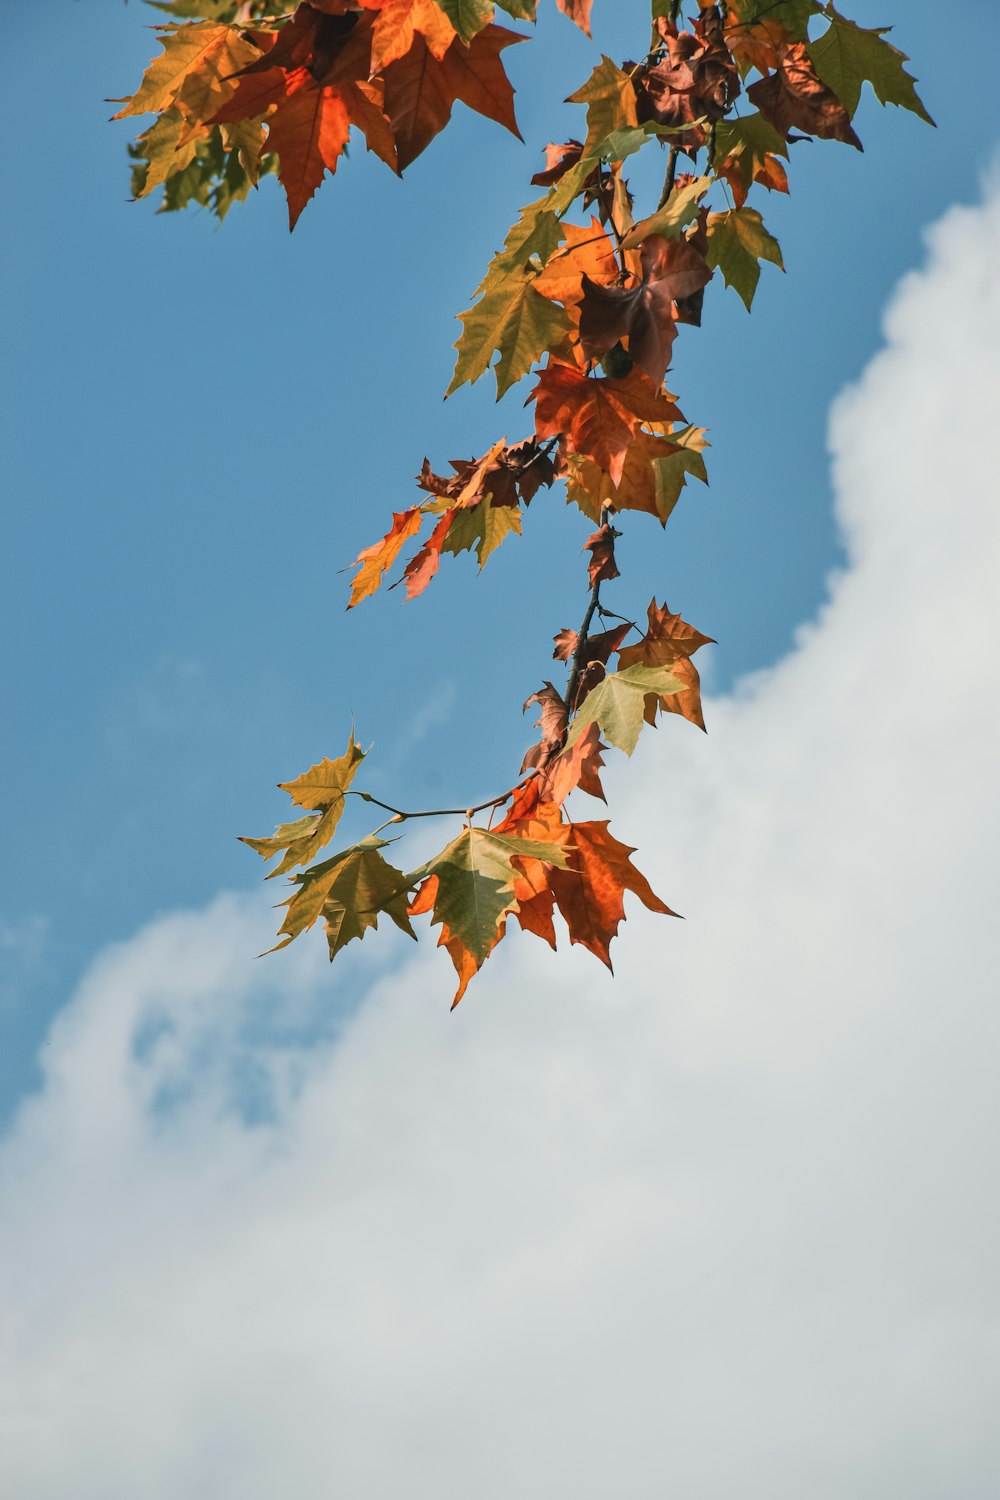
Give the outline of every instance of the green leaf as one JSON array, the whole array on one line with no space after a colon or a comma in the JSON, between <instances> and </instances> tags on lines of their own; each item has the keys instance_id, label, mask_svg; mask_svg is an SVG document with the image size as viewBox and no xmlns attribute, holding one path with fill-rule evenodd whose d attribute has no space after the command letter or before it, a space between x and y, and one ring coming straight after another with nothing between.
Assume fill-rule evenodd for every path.
<instances>
[{"instance_id":1,"label":"green leaf","mask_svg":"<svg viewBox=\"0 0 1000 1500\"><path fill-rule=\"evenodd\" d=\"M471 309L459 315L464 331L455 345L458 354L452 380L445 394L449 395L463 383L473 383L490 367L494 352L500 353L494 367L498 399L527 372L543 352L559 343L571 331L571 320L563 308L535 291L531 284L536 272L532 270L486 278L481 296Z\"/></svg>"},{"instance_id":2,"label":"green leaf","mask_svg":"<svg viewBox=\"0 0 1000 1500\"><path fill-rule=\"evenodd\" d=\"M165 183L169 176L184 170L196 155L199 141L196 135L182 147L178 146L180 136L187 124L177 109L168 109L129 147L130 155L137 164L133 170L132 190L134 199L141 198Z\"/></svg>"},{"instance_id":3,"label":"green leaf","mask_svg":"<svg viewBox=\"0 0 1000 1500\"><path fill-rule=\"evenodd\" d=\"M864 29L839 14L833 5L828 4L825 13L830 21L829 29L807 48L819 78L837 95L852 117L857 109L863 82L869 82L882 105L890 103L910 110L933 126L934 121L925 108L914 87L915 79L902 68L907 56L883 39L889 27Z\"/></svg>"},{"instance_id":4,"label":"green leaf","mask_svg":"<svg viewBox=\"0 0 1000 1500\"><path fill-rule=\"evenodd\" d=\"M775 21L794 40L807 40L809 17L822 11L822 5L815 0L727 0L727 8L730 18L742 25L752 25L759 21Z\"/></svg>"},{"instance_id":5,"label":"green leaf","mask_svg":"<svg viewBox=\"0 0 1000 1500\"><path fill-rule=\"evenodd\" d=\"M297 805L314 810L315 815L279 827L273 836L261 839L240 838L267 861L283 848L287 851L280 863L266 878L273 878L295 867L309 863L331 839L343 812L346 792L365 753L357 746L352 731L346 753L336 760L325 759L291 782L281 784Z\"/></svg>"},{"instance_id":6,"label":"green leaf","mask_svg":"<svg viewBox=\"0 0 1000 1500\"><path fill-rule=\"evenodd\" d=\"M520 534L522 526L522 513L517 505L494 505L489 495L474 506L460 508L455 512L441 550L457 556L460 552L475 548L481 570L490 556L512 532Z\"/></svg>"},{"instance_id":7,"label":"green leaf","mask_svg":"<svg viewBox=\"0 0 1000 1500\"><path fill-rule=\"evenodd\" d=\"M536 17L537 0L496 0L499 7L515 19L535 21Z\"/></svg>"},{"instance_id":8,"label":"green leaf","mask_svg":"<svg viewBox=\"0 0 1000 1500\"><path fill-rule=\"evenodd\" d=\"M567 102L586 104L588 132L585 144L585 154L589 152L592 146L622 127L634 127L638 124L635 93L630 78L605 54L586 83L569 96Z\"/></svg>"},{"instance_id":9,"label":"green leaf","mask_svg":"<svg viewBox=\"0 0 1000 1500\"><path fill-rule=\"evenodd\" d=\"M299 888L284 904L288 909L279 931L280 941L269 952L285 947L304 931L312 927L321 914L325 919L331 961L350 940L362 938L369 928L377 928L378 915L384 912L405 932L415 938L407 913L407 895L410 885L405 875L386 861L379 851L390 842L373 835L294 878Z\"/></svg>"},{"instance_id":10,"label":"green leaf","mask_svg":"<svg viewBox=\"0 0 1000 1500\"><path fill-rule=\"evenodd\" d=\"M478 969L494 945L501 919L516 907L513 886L516 871L511 859L519 857L536 859L562 869L568 868L566 851L555 844L501 835L476 827L467 827L439 854L408 877L408 885L412 887L433 874L439 880L433 911L433 921L442 923L473 957Z\"/></svg>"},{"instance_id":11,"label":"green leaf","mask_svg":"<svg viewBox=\"0 0 1000 1500\"><path fill-rule=\"evenodd\" d=\"M706 429L691 425L679 431L670 432L670 441L679 445L680 451L662 458L652 460L654 475L657 508L661 522L665 525L680 496L688 475L693 475L707 485L708 477L702 453L705 443L704 434Z\"/></svg>"},{"instance_id":12,"label":"green leaf","mask_svg":"<svg viewBox=\"0 0 1000 1500\"><path fill-rule=\"evenodd\" d=\"M600 162L623 161L643 147L650 139L664 135L668 129L654 122L646 122L641 125L620 128L589 146L580 159L549 191L545 199L539 201L549 210L557 215L563 214L584 187L589 176Z\"/></svg>"},{"instance_id":13,"label":"green leaf","mask_svg":"<svg viewBox=\"0 0 1000 1500\"><path fill-rule=\"evenodd\" d=\"M719 121L716 126L716 145L714 160L717 166L729 161L731 165L725 175L738 177L744 196L748 192L758 170L763 167L768 156L782 156L788 159L788 145L779 131L758 113L739 118L733 117Z\"/></svg>"},{"instance_id":14,"label":"green leaf","mask_svg":"<svg viewBox=\"0 0 1000 1500\"><path fill-rule=\"evenodd\" d=\"M491 21L493 14L493 0L436 0L437 7L446 14L462 41L467 43Z\"/></svg>"},{"instance_id":15,"label":"green leaf","mask_svg":"<svg viewBox=\"0 0 1000 1500\"><path fill-rule=\"evenodd\" d=\"M638 223L622 240L622 248L627 249L638 245L651 235L678 237L684 228L698 217L700 200L708 190L714 179L710 176L703 176L672 192L664 205L653 214Z\"/></svg>"},{"instance_id":16,"label":"green leaf","mask_svg":"<svg viewBox=\"0 0 1000 1500\"><path fill-rule=\"evenodd\" d=\"M490 280L503 273L519 274L537 259L540 267L545 265L565 236L556 212L550 207L545 197L522 208L518 219L508 232L503 247L496 252L489 264L486 275L477 290L477 296Z\"/></svg>"},{"instance_id":17,"label":"green leaf","mask_svg":"<svg viewBox=\"0 0 1000 1500\"><path fill-rule=\"evenodd\" d=\"M591 723L597 724L603 738L629 755L634 751L644 720L651 723L656 711L656 699L663 695L684 691L687 685L667 667L632 666L621 672L608 674L585 698L571 725L564 748L569 749ZM654 700L647 710L647 700Z\"/></svg>"},{"instance_id":18,"label":"green leaf","mask_svg":"<svg viewBox=\"0 0 1000 1500\"><path fill-rule=\"evenodd\" d=\"M743 207L709 215L707 228L708 240L706 259L708 265L721 270L726 283L737 291L749 311L760 276L759 261L766 259L784 270L780 246L764 227L760 213L755 209Z\"/></svg>"}]
</instances>

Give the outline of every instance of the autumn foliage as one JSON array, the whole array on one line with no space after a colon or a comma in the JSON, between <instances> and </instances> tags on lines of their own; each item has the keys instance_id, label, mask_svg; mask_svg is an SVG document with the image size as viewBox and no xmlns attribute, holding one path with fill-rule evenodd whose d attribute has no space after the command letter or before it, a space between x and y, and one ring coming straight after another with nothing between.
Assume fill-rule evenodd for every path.
<instances>
[{"instance_id":1,"label":"autumn foliage","mask_svg":"<svg viewBox=\"0 0 1000 1500\"><path fill-rule=\"evenodd\" d=\"M790 147L813 136L862 148L852 123L863 86L929 120L899 53L880 30L865 30L819 0L652 0L651 37L640 0L627 0L635 10L638 60L600 59L568 102L586 112L573 137L548 145L531 182L538 189L493 257L462 323L450 393L492 371L499 397L524 378L532 431L437 472L425 457L410 500L357 559L348 606L358 606L391 578L413 600L431 584L444 556L473 551L481 569L541 494L558 483L591 524L581 548L589 599L581 626L558 630L552 655L566 676L529 694L538 733L512 786L479 808L406 811L388 806L354 784L365 757L351 733L345 752L282 785L301 814L265 838L244 840L291 882L278 948L323 919L331 957L385 917L413 936L412 918L429 915L459 975L455 1004L511 922L555 947L557 911L571 938L607 963L629 891L653 912L671 915L604 821L569 815L569 798L605 799L600 774L610 749L631 755L644 729L673 713L704 729L696 655L711 639L653 598L641 622L607 608L605 586L620 576L614 553L620 517L639 511L665 526L690 476L705 481L705 429L688 422L665 384L681 325L702 325L706 290L717 275L751 308L763 261L782 268L781 251L750 194L787 192ZM353 133L394 172L402 173L448 124L458 102L518 134L504 54L527 35L495 20L532 22L537 0L311 0L288 14L270 0L173 0L157 7L172 17L158 32L161 50L115 118L156 116L131 148L135 197L162 187L164 210L202 202L221 217L269 171L281 179L292 229L327 173L336 173ZM415 869L401 870L386 857L385 829L418 817L451 815L464 821L445 849ZM360 798L390 815L366 839L331 855L327 852L349 797ZM639 151L662 153L664 180L658 201L636 209L625 168ZM589 35L591 0L552 0Z\"/></svg>"}]
</instances>

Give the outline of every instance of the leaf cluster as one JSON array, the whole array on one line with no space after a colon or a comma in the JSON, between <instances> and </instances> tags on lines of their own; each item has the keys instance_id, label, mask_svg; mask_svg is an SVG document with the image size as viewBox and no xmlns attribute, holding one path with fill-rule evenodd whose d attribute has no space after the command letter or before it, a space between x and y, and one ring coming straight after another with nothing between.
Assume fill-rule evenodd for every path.
<instances>
[{"instance_id":1,"label":"leaf cluster","mask_svg":"<svg viewBox=\"0 0 1000 1500\"><path fill-rule=\"evenodd\" d=\"M642 625L606 607L607 589L620 575L615 549L624 520L638 512L666 525L690 477L707 483L705 429L687 421L666 382L681 328L702 326L707 290L717 275L751 308L764 262L784 270L782 254L758 207L761 193L788 193L791 148L809 137L862 147L852 122L863 88L930 120L884 28L858 28L828 0L700 0L691 17L669 0L653 0L651 44L636 62L602 57L568 102L586 111L577 135L547 145L528 201L493 256L461 321L450 394L492 370L498 399L525 378L532 430L437 472L425 457L412 494L384 535L357 555L348 608L374 595L395 570L409 600L423 594L447 554L474 553L481 568L509 535L520 535L531 503L558 483L593 528L584 540L587 604L581 625L556 633L553 658L567 670L562 687L547 680L523 704L537 708L539 737L526 751L515 784L478 808L403 811L352 785L365 756L351 735L345 753L282 785L303 815L248 844L293 883L276 946L284 947L322 918L332 957L386 917L413 937L412 919L428 914L459 976L455 1003L515 919L520 928L555 946L555 913L576 942L607 963L629 890L652 911L671 915L604 822L572 817L566 803L575 793L603 800L603 759L612 748L631 756L642 734L666 713L705 728L695 654L712 639L652 599ZM132 149L136 197L162 185L165 209L201 202L221 216L270 169L282 180L292 228L321 181L338 167L352 131L390 168L401 173L444 127L458 101L518 133L502 52L525 37L498 24L490 0L311 0L284 17L267 4L224 5L213 0L172 0L159 54L117 117L157 116ZM464 815L463 826L437 855L408 872L388 861L383 830L415 817ZM360 843L326 854L350 795L383 808L390 816ZM659 199L638 212L627 174L639 152L659 153L665 173ZM591 0L557 0L558 8L588 32ZM537 0L500 0L507 17L534 21Z\"/></svg>"}]
</instances>

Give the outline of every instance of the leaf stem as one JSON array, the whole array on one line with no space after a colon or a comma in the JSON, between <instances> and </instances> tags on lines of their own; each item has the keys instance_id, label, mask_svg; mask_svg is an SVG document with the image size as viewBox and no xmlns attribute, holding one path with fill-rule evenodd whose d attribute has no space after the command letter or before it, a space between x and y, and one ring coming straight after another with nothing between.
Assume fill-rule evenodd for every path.
<instances>
[{"instance_id":1,"label":"leaf stem","mask_svg":"<svg viewBox=\"0 0 1000 1500\"><path fill-rule=\"evenodd\" d=\"M658 210L663 208L672 193L676 175L677 163L680 147L674 143L669 150L668 163L661 195L657 206Z\"/></svg>"}]
</instances>

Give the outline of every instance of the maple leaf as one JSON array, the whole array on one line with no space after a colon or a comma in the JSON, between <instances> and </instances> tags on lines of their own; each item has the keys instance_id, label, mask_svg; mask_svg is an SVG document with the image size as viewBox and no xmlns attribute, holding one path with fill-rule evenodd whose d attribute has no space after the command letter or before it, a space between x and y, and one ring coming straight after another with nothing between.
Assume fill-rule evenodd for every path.
<instances>
[{"instance_id":1,"label":"maple leaf","mask_svg":"<svg viewBox=\"0 0 1000 1500\"><path fill-rule=\"evenodd\" d=\"M589 358L597 358L627 338L629 356L658 384L665 375L676 330L674 300L692 295L706 285L712 275L701 252L687 240L653 236L645 241L640 250L643 278L638 286L623 289L602 287L584 278L585 293L580 313L580 330L583 349Z\"/></svg>"},{"instance_id":2,"label":"maple leaf","mask_svg":"<svg viewBox=\"0 0 1000 1500\"><path fill-rule=\"evenodd\" d=\"M295 74L290 74L286 99L268 122L268 148L277 152L280 164L279 175L287 197L290 231L294 227L304 208L320 185L327 170L333 173L347 143L350 126L350 117L342 94L338 88L317 86Z\"/></svg>"},{"instance_id":3,"label":"maple leaf","mask_svg":"<svg viewBox=\"0 0 1000 1500\"><path fill-rule=\"evenodd\" d=\"M352 581L352 590L348 608L352 607L377 590L386 571L392 566L405 543L420 530L423 514L419 506L393 515L393 522L389 532L378 542L362 550L356 561L360 566Z\"/></svg>"},{"instance_id":4,"label":"maple leaf","mask_svg":"<svg viewBox=\"0 0 1000 1500\"><path fill-rule=\"evenodd\" d=\"M456 36L456 29L449 18L434 0L388 0L377 12L372 30L371 71L377 73L406 54L411 49L415 33L422 36L432 56L440 60Z\"/></svg>"},{"instance_id":5,"label":"maple leaf","mask_svg":"<svg viewBox=\"0 0 1000 1500\"><path fill-rule=\"evenodd\" d=\"M556 0L557 8L584 31L587 36L591 36L590 19L593 0Z\"/></svg>"},{"instance_id":6,"label":"maple leaf","mask_svg":"<svg viewBox=\"0 0 1000 1500\"><path fill-rule=\"evenodd\" d=\"M822 138L838 139L863 151L862 143L851 126L849 114L842 102L818 77L804 42L782 42L776 52L775 71L750 86L746 94L764 117L788 139L794 128Z\"/></svg>"},{"instance_id":7,"label":"maple leaf","mask_svg":"<svg viewBox=\"0 0 1000 1500\"><path fill-rule=\"evenodd\" d=\"M668 666L684 685L679 691L660 695L660 709L680 715L704 730L705 724L701 706L699 675L690 659L703 645L714 643L712 638L706 636L682 620L679 614L671 614L666 605L658 606L654 598L649 605L647 631L641 642L619 650L619 668Z\"/></svg>"},{"instance_id":8,"label":"maple leaf","mask_svg":"<svg viewBox=\"0 0 1000 1500\"><path fill-rule=\"evenodd\" d=\"M577 788L602 801L606 801L599 774L602 767L604 747L596 724L590 724L575 740L573 745L548 758L540 767L534 783L537 795L542 800L561 805L572 791Z\"/></svg>"},{"instance_id":9,"label":"maple leaf","mask_svg":"<svg viewBox=\"0 0 1000 1500\"><path fill-rule=\"evenodd\" d=\"M562 696L550 681L546 681L541 689L529 696L522 706L522 712L526 711L530 704L537 703L541 714L535 725L543 730L541 742L526 753L521 768L522 773L529 768L539 766L561 748L565 740L568 717L567 706Z\"/></svg>"},{"instance_id":10,"label":"maple leaf","mask_svg":"<svg viewBox=\"0 0 1000 1500\"><path fill-rule=\"evenodd\" d=\"M631 622L627 622L594 635L586 635L580 654L581 661L585 664L596 661L606 665L612 652L616 650L627 633L633 628ZM579 638L577 632L570 629L564 629L554 638L556 645L553 655L554 659L569 662L576 652Z\"/></svg>"},{"instance_id":11,"label":"maple leaf","mask_svg":"<svg viewBox=\"0 0 1000 1500\"><path fill-rule=\"evenodd\" d=\"M588 573L591 587L595 587L598 583L620 576L615 560L614 549L614 540L618 534L608 523L604 524L588 538L581 549L591 552Z\"/></svg>"},{"instance_id":12,"label":"maple leaf","mask_svg":"<svg viewBox=\"0 0 1000 1500\"><path fill-rule=\"evenodd\" d=\"M883 38L891 28L863 28L839 14L831 3L823 11L830 21L829 29L807 48L819 78L830 88L852 117L857 108L863 83L867 81L883 106L890 103L910 110L931 125L935 124L916 92L914 79L902 66L909 58Z\"/></svg>"},{"instance_id":13,"label":"maple leaf","mask_svg":"<svg viewBox=\"0 0 1000 1500\"><path fill-rule=\"evenodd\" d=\"M590 227L562 224L565 244L547 257L545 264L532 283L534 290L544 296L569 306L577 305L583 297L582 275L600 284L612 284L618 280L619 270L614 244L597 219L592 217Z\"/></svg>"},{"instance_id":14,"label":"maple leaf","mask_svg":"<svg viewBox=\"0 0 1000 1500\"><path fill-rule=\"evenodd\" d=\"M346 792L365 753L357 746L352 732L345 754L335 760L325 759L291 782L280 784L298 806L313 810L315 815L279 827L273 836L261 839L246 837L240 838L266 860L285 849L284 857L267 878L273 878L298 865L308 864L332 836L343 813Z\"/></svg>"},{"instance_id":15,"label":"maple leaf","mask_svg":"<svg viewBox=\"0 0 1000 1500\"><path fill-rule=\"evenodd\" d=\"M635 368L625 377L591 377L575 367L550 359L529 399L536 402L536 433L542 437L561 434L561 452L591 458L616 486L620 485L628 451L644 423L668 429L675 420L683 420L671 397Z\"/></svg>"},{"instance_id":16,"label":"maple leaf","mask_svg":"<svg viewBox=\"0 0 1000 1500\"><path fill-rule=\"evenodd\" d=\"M727 32L738 33L756 29L761 17L765 17L777 29L794 40L807 40L809 18L824 8L820 0L762 0L726 0L727 18Z\"/></svg>"},{"instance_id":17,"label":"maple leaf","mask_svg":"<svg viewBox=\"0 0 1000 1500\"><path fill-rule=\"evenodd\" d=\"M605 55L592 72L588 81L568 97L567 102L586 104L588 133L585 145L585 154L598 143L624 127L636 127L639 123L636 108L635 92L630 77Z\"/></svg>"},{"instance_id":18,"label":"maple leaf","mask_svg":"<svg viewBox=\"0 0 1000 1500\"><path fill-rule=\"evenodd\" d=\"M615 673L608 673L585 698L570 727L565 746L570 749L589 724L596 724L603 738L630 756L634 750L644 722L653 724L658 699L687 690L689 683L681 678L668 666L649 666L637 665Z\"/></svg>"},{"instance_id":19,"label":"maple leaf","mask_svg":"<svg viewBox=\"0 0 1000 1500\"><path fill-rule=\"evenodd\" d=\"M628 857L636 851L613 838L607 822L564 822L558 805L540 802L528 816L512 824L510 829L533 839L559 841L567 853L566 865L526 865L515 881L516 917L523 929L534 933L556 947L552 911L558 909L566 923L571 943L583 945L611 969L610 945L624 916L624 893L631 890L653 913L676 915L655 893Z\"/></svg>"},{"instance_id":20,"label":"maple leaf","mask_svg":"<svg viewBox=\"0 0 1000 1500\"><path fill-rule=\"evenodd\" d=\"M570 942L584 946L611 969L610 944L624 918L624 892L631 891L652 912L670 916L677 916L654 892L629 857L635 850L615 839L610 833L608 821L571 823L567 825L572 848L568 870L551 870L549 882L555 902L567 925Z\"/></svg>"},{"instance_id":21,"label":"maple leaf","mask_svg":"<svg viewBox=\"0 0 1000 1500\"><path fill-rule=\"evenodd\" d=\"M521 20L532 21L536 20L536 11L538 0L496 0L499 7L513 18Z\"/></svg>"},{"instance_id":22,"label":"maple leaf","mask_svg":"<svg viewBox=\"0 0 1000 1500\"><path fill-rule=\"evenodd\" d=\"M133 199L143 197L165 183L170 176L183 171L196 155L200 139L204 139L209 133L207 129L200 133L191 130L189 123L178 109L167 108L150 127L137 138L131 150L134 157L144 159L146 165L139 175L133 176ZM186 136L182 144L182 133Z\"/></svg>"},{"instance_id":23,"label":"maple leaf","mask_svg":"<svg viewBox=\"0 0 1000 1500\"><path fill-rule=\"evenodd\" d=\"M396 141L400 170L405 169L447 123L455 100L504 126L520 140L513 107L513 91L500 60L500 51L526 38L492 23L474 36L467 46L457 38L439 61L422 36L416 36L406 55L388 65L384 71L386 112Z\"/></svg>"},{"instance_id":24,"label":"maple leaf","mask_svg":"<svg viewBox=\"0 0 1000 1500\"><path fill-rule=\"evenodd\" d=\"M473 505L455 509L452 522L442 543L442 550L455 555L466 550L476 550L480 571L492 554L511 533L520 534L522 522L520 510L509 505L497 504L488 495Z\"/></svg>"},{"instance_id":25,"label":"maple leaf","mask_svg":"<svg viewBox=\"0 0 1000 1500\"><path fill-rule=\"evenodd\" d=\"M407 598L411 600L423 592L437 571L440 564L440 555L456 512L450 509L440 519L424 545L405 567L403 578L398 582L406 584Z\"/></svg>"},{"instance_id":26,"label":"maple leaf","mask_svg":"<svg viewBox=\"0 0 1000 1500\"><path fill-rule=\"evenodd\" d=\"M417 939L408 918L407 893L410 887L404 874L386 861L379 851L392 842L370 836L361 842L293 877L299 889L283 903L287 911L279 930L279 941L268 953L284 948L303 932L311 928L320 916L324 918L331 961L351 940L363 938L367 930L378 927L378 915L385 913L404 932Z\"/></svg>"},{"instance_id":27,"label":"maple leaf","mask_svg":"<svg viewBox=\"0 0 1000 1500\"><path fill-rule=\"evenodd\" d=\"M493 832L469 825L441 852L407 877L408 888L417 885L424 887L410 907L411 916L432 909L432 923L442 925L438 944L448 949L460 980L452 1009L460 1001L472 976L476 973L502 936L501 924L505 916L517 906L513 885L517 874L514 862L531 858L564 869L568 856L557 843Z\"/></svg>"},{"instance_id":28,"label":"maple leaf","mask_svg":"<svg viewBox=\"0 0 1000 1500\"><path fill-rule=\"evenodd\" d=\"M559 345L573 325L565 310L537 291L533 285L536 273L529 269L489 276L483 284L482 293L471 309L459 315L464 330L455 346L458 356L447 396L464 383L473 383L490 367L495 351L499 356L493 366L499 398L529 371L542 352Z\"/></svg>"},{"instance_id":29,"label":"maple leaf","mask_svg":"<svg viewBox=\"0 0 1000 1500\"><path fill-rule=\"evenodd\" d=\"M788 193L787 176L777 156L789 156L784 138L771 123L757 113L749 116L720 121L716 128L716 142L715 173L729 182L737 208L743 206L752 181L759 181L772 190Z\"/></svg>"},{"instance_id":30,"label":"maple leaf","mask_svg":"<svg viewBox=\"0 0 1000 1500\"><path fill-rule=\"evenodd\" d=\"M653 236L677 237L685 227L698 217L700 200L711 185L713 179L709 175L694 179L682 186L676 186L662 206L653 214L634 225L622 239L621 248L626 250L638 245Z\"/></svg>"},{"instance_id":31,"label":"maple leaf","mask_svg":"<svg viewBox=\"0 0 1000 1500\"><path fill-rule=\"evenodd\" d=\"M572 325L565 311L549 303L533 288L539 264L543 266L564 235L556 214L540 200L523 209L518 220L509 230L503 247L493 257L477 290L474 306L458 316L464 330L454 345L457 352L456 366L445 396L452 394L462 383L474 383L490 366L495 352L500 356L494 368L498 398L529 370L541 352L560 342Z\"/></svg>"},{"instance_id":32,"label":"maple leaf","mask_svg":"<svg viewBox=\"0 0 1000 1500\"><path fill-rule=\"evenodd\" d=\"M634 440L627 453L621 480L618 486L590 460L570 457L566 464L567 500L576 504L592 520L599 521L603 504L612 504L618 510L637 510L653 515L664 525L673 511L688 475L692 474L707 484L707 474L702 456L705 429L692 426L672 433L668 438L642 433Z\"/></svg>"},{"instance_id":33,"label":"maple leaf","mask_svg":"<svg viewBox=\"0 0 1000 1500\"><path fill-rule=\"evenodd\" d=\"M764 227L761 215L755 209L743 207L720 213L712 213L708 216L706 261L709 266L720 269L727 285L735 288L749 312L760 276L759 260L766 259L784 270L780 246Z\"/></svg>"},{"instance_id":34,"label":"maple leaf","mask_svg":"<svg viewBox=\"0 0 1000 1500\"><path fill-rule=\"evenodd\" d=\"M674 21L661 16L655 21L663 46L657 61L633 67L630 71L637 98L637 113L640 122L651 119L674 129L684 129L684 144L692 149L702 145L707 137L702 120L718 120L725 115L741 91L740 80L729 49L725 42L721 18L717 5L704 9L694 24L694 32L680 31Z\"/></svg>"},{"instance_id":35,"label":"maple leaf","mask_svg":"<svg viewBox=\"0 0 1000 1500\"><path fill-rule=\"evenodd\" d=\"M462 41L467 43L485 27L492 19L494 9L492 0L436 0L437 5L444 13Z\"/></svg>"},{"instance_id":36,"label":"maple leaf","mask_svg":"<svg viewBox=\"0 0 1000 1500\"><path fill-rule=\"evenodd\" d=\"M533 185L550 187L556 182L573 166L578 163L583 153L583 143L575 138L560 144L551 143L546 146L544 152L546 163L545 169L532 175L530 180Z\"/></svg>"},{"instance_id":37,"label":"maple leaf","mask_svg":"<svg viewBox=\"0 0 1000 1500\"><path fill-rule=\"evenodd\" d=\"M138 90L112 118L116 120L146 113L158 113L173 106L200 124L204 122L204 111L216 108L236 90L225 78L259 57L259 49L244 39L240 32L230 27L206 21L154 28L161 38L162 52L148 67Z\"/></svg>"}]
</instances>

